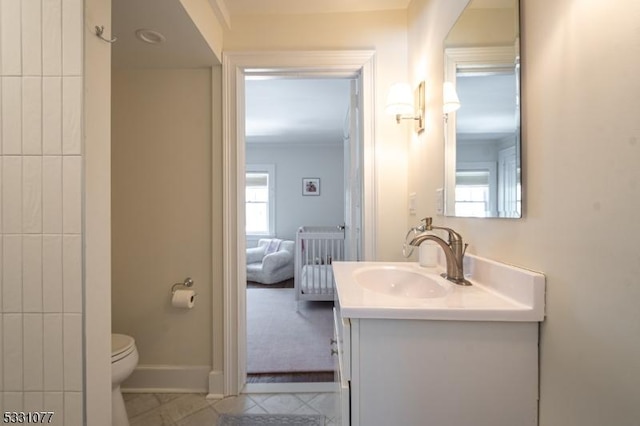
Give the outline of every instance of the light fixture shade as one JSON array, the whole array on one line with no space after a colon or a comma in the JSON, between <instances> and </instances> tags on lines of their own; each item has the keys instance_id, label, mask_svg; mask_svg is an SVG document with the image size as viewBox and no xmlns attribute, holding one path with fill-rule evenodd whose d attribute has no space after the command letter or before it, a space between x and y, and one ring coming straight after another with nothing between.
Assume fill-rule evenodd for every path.
<instances>
[{"instance_id":1,"label":"light fixture shade","mask_svg":"<svg viewBox=\"0 0 640 426\"><path fill-rule=\"evenodd\" d=\"M461 105L456 91L455 87L452 82L445 82L443 86L443 112L446 114L455 111L460 108Z\"/></svg>"},{"instance_id":2,"label":"light fixture shade","mask_svg":"<svg viewBox=\"0 0 640 426\"><path fill-rule=\"evenodd\" d=\"M413 94L410 86L406 83L396 83L390 87L388 94L385 112L391 115L414 115Z\"/></svg>"}]
</instances>

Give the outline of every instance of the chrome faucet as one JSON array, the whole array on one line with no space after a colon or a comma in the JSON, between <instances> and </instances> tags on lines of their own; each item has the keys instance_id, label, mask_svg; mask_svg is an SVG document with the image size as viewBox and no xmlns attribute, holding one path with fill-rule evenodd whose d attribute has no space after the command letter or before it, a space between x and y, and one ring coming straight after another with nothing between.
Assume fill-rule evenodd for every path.
<instances>
[{"instance_id":1,"label":"chrome faucet","mask_svg":"<svg viewBox=\"0 0 640 426\"><path fill-rule=\"evenodd\" d=\"M423 223L417 228L423 232L411 240L409 244L416 247L426 240L430 240L435 242L443 249L446 260L446 272L441 275L456 284L467 286L472 284L464 278L463 263L464 255L468 244L464 244L461 235L449 228L444 227L432 226L432 217L427 217L422 220ZM436 229L443 230L448 232L448 243L441 238L427 232Z\"/></svg>"}]
</instances>

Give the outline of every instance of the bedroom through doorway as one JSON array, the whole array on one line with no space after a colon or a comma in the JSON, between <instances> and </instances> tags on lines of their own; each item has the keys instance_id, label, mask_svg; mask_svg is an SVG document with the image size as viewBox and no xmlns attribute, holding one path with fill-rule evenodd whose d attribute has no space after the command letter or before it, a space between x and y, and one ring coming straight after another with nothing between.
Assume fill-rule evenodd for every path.
<instances>
[{"instance_id":1,"label":"bedroom through doorway","mask_svg":"<svg viewBox=\"0 0 640 426\"><path fill-rule=\"evenodd\" d=\"M356 260L360 258L360 214L361 196L358 89L360 79L356 76L299 76L247 73L245 80L245 160L244 181L245 231L247 279L246 288L246 316L247 336L246 371L248 384L304 383L313 384L333 382L335 362L331 352L333 295L331 264L333 260ZM312 240L301 241L305 234L300 231L312 229L324 231L323 236L330 235L336 248L311 250ZM309 285L317 285L316 289L304 288Z\"/></svg>"}]
</instances>

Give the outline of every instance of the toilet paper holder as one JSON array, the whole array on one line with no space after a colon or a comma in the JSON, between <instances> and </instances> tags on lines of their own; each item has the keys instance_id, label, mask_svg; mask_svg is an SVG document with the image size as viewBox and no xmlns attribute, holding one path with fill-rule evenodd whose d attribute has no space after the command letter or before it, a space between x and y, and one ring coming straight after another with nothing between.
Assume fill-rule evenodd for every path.
<instances>
[{"instance_id":1,"label":"toilet paper holder","mask_svg":"<svg viewBox=\"0 0 640 426\"><path fill-rule=\"evenodd\" d=\"M192 278L188 277L181 283L175 283L171 288L171 292L172 294L175 293L176 289L176 287L185 287L189 288L193 286L194 284L194 282Z\"/></svg>"}]
</instances>

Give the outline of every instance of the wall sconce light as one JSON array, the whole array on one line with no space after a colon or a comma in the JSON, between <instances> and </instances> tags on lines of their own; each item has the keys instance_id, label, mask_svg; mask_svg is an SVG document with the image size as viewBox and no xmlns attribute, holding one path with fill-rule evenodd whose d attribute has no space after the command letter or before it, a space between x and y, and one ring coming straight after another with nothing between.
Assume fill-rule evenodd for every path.
<instances>
[{"instance_id":1,"label":"wall sconce light","mask_svg":"<svg viewBox=\"0 0 640 426\"><path fill-rule=\"evenodd\" d=\"M400 123L402 119L407 119L414 120L415 124L415 131L419 133L424 130L425 102L425 84L423 80L413 94L410 86L406 83L395 83L389 90L386 107L385 110L387 114L395 115L397 123Z\"/></svg>"},{"instance_id":2,"label":"wall sconce light","mask_svg":"<svg viewBox=\"0 0 640 426\"><path fill-rule=\"evenodd\" d=\"M456 91L456 89L452 82L444 82L443 87L443 110L445 117L445 121L448 117L448 114L457 110L461 107L460 101Z\"/></svg>"}]
</instances>

